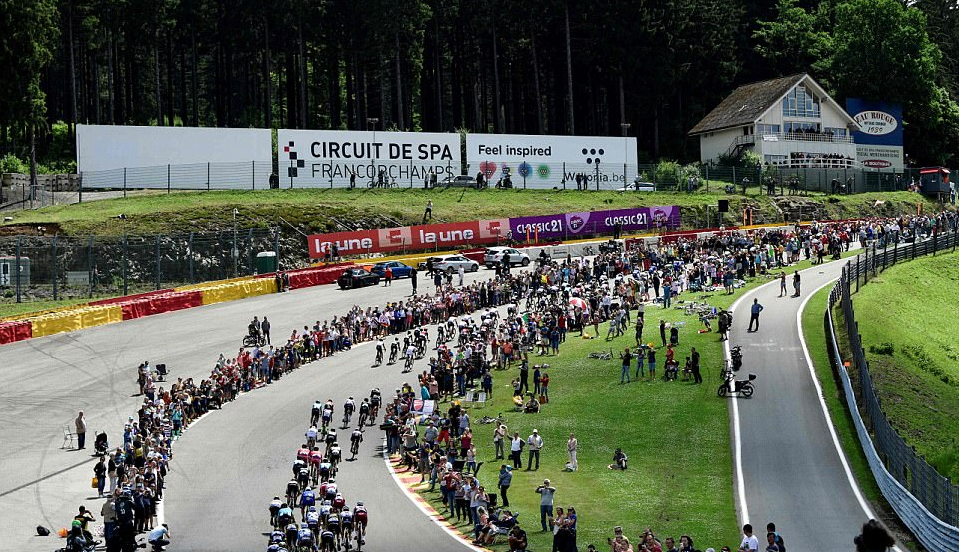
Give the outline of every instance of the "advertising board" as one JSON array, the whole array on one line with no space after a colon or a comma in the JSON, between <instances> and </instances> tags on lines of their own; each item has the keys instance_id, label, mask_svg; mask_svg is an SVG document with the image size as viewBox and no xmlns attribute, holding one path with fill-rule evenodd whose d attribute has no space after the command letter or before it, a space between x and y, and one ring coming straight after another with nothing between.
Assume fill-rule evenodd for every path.
<instances>
[{"instance_id":1,"label":"advertising board","mask_svg":"<svg viewBox=\"0 0 959 552\"><path fill-rule=\"evenodd\" d=\"M446 178L461 174L460 135L451 133L350 131L330 130L297 130L279 129L277 133L277 159L281 186L302 187L344 187L353 184L357 187L375 187L382 183L403 187L422 186L425 179L435 174L439 184Z\"/></svg>"},{"instance_id":2,"label":"advertising board","mask_svg":"<svg viewBox=\"0 0 959 552\"><path fill-rule=\"evenodd\" d=\"M856 98L849 98L846 102L846 109L860 128L852 134L856 142L857 160L867 168L901 171L904 165L902 110L899 104L868 101Z\"/></svg>"}]
</instances>

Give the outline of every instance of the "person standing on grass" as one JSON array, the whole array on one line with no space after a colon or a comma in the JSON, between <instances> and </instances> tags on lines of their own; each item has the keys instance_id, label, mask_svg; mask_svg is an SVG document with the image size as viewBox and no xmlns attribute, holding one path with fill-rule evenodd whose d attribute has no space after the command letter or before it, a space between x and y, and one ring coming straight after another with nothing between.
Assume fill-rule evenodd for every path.
<instances>
[{"instance_id":1,"label":"person standing on grass","mask_svg":"<svg viewBox=\"0 0 959 552\"><path fill-rule=\"evenodd\" d=\"M540 451L544 445L544 442L537 429L533 429L532 433L527 439L526 443L529 447L527 471L532 470L533 460L535 456L535 470L538 470L540 459Z\"/></svg>"},{"instance_id":2,"label":"person standing on grass","mask_svg":"<svg viewBox=\"0 0 959 552\"><path fill-rule=\"evenodd\" d=\"M694 383L700 384L704 382L703 381L700 370L700 355L695 348L691 348L691 367L692 373L694 377Z\"/></svg>"},{"instance_id":3,"label":"person standing on grass","mask_svg":"<svg viewBox=\"0 0 959 552\"><path fill-rule=\"evenodd\" d=\"M642 317L638 316L635 325L635 333L636 347L639 347L642 341L644 325L644 321ZM640 307L642 308L642 303L640 303Z\"/></svg>"},{"instance_id":4,"label":"person standing on grass","mask_svg":"<svg viewBox=\"0 0 959 552\"><path fill-rule=\"evenodd\" d=\"M75 420L75 430L77 437L77 447L79 451L85 448L85 440L87 428L87 423L84 416L84 412L81 410Z\"/></svg>"},{"instance_id":5,"label":"person standing on grass","mask_svg":"<svg viewBox=\"0 0 959 552\"><path fill-rule=\"evenodd\" d=\"M659 327L662 345L664 348L667 344L666 331L666 323L664 319L661 319Z\"/></svg>"},{"instance_id":6,"label":"person standing on grass","mask_svg":"<svg viewBox=\"0 0 959 552\"><path fill-rule=\"evenodd\" d=\"M653 381L655 379L656 357L656 352L654 348L650 347L647 356L647 360L648 368L650 375L650 381Z\"/></svg>"},{"instance_id":7,"label":"person standing on grass","mask_svg":"<svg viewBox=\"0 0 959 552\"><path fill-rule=\"evenodd\" d=\"M514 432L514 435L511 441L511 456L513 463L513 468L521 468L522 465L521 460L521 454L524 443L518 432Z\"/></svg>"},{"instance_id":8,"label":"person standing on grass","mask_svg":"<svg viewBox=\"0 0 959 552\"><path fill-rule=\"evenodd\" d=\"M749 332L758 331L759 327L759 318L761 311L765 308L760 304L758 302L758 298L754 298L754 302L751 308L751 313L749 325L748 330ZM753 329L753 324L755 321L755 329Z\"/></svg>"},{"instance_id":9,"label":"person standing on grass","mask_svg":"<svg viewBox=\"0 0 959 552\"><path fill-rule=\"evenodd\" d=\"M509 507L509 502L507 494L512 481L512 468L505 464L503 464L499 473L498 482L498 486L500 491L500 495L502 499L502 507Z\"/></svg>"},{"instance_id":10,"label":"person standing on grass","mask_svg":"<svg viewBox=\"0 0 959 552\"><path fill-rule=\"evenodd\" d=\"M540 506L541 518L541 527L543 532L549 531L549 528L547 524L547 517L553 517L553 505L556 488L552 487L549 479L545 479L542 484L536 488L536 493L541 494L541 502Z\"/></svg>"},{"instance_id":11,"label":"person standing on grass","mask_svg":"<svg viewBox=\"0 0 959 552\"><path fill-rule=\"evenodd\" d=\"M432 207L433 205L431 200L428 200L426 206L423 218L423 223L425 224L427 220L432 220Z\"/></svg>"},{"instance_id":12,"label":"person standing on grass","mask_svg":"<svg viewBox=\"0 0 959 552\"><path fill-rule=\"evenodd\" d=\"M627 346L621 354L622 363L621 380L621 384L630 382L630 371L632 356L629 348Z\"/></svg>"},{"instance_id":13,"label":"person standing on grass","mask_svg":"<svg viewBox=\"0 0 959 552\"><path fill-rule=\"evenodd\" d=\"M570 433L569 438L567 444L567 449L569 457L569 463L570 471L576 471L578 468L577 453L578 445L578 441L573 433Z\"/></svg>"},{"instance_id":14,"label":"person standing on grass","mask_svg":"<svg viewBox=\"0 0 959 552\"><path fill-rule=\"evenodd\" d=\"M645 345L638 343L637 346L636 358L637 360L635 377L638 379L645 377L644 365L646 357L646 349Z\"/></svg>"}]
</instances>

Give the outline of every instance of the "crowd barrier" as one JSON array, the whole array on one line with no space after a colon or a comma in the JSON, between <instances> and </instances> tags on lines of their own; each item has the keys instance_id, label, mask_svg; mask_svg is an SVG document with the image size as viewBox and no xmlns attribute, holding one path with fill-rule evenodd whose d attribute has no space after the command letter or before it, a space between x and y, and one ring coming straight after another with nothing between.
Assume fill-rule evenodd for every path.
<instances>
[{"instance_id":1,"label":"crowd barrier","mask_svg":"<svg viewBox=\"0 0 959 552\"><path fill-rule=\"evenodd\" d=\"M173 292L173 289L163 289L161 290L110 298L90 302L86 305L93 306L108 305L117 304L121 304L162 295Z\"/></svg>"},{"instance_id":2,"label":"crowd barrier","mask_svg":"<svg viewBox=\"0 0 959 552\"><path fill-rule=\"evenodd\" d=\"M52 313L33 318L29 321L32 325L32 337L40 337L60 333L74 331L85 328L122 321L123 317L121 305L107 305L105 306L87 306L71 310Z\"/></svg>"},{"instance_id":3,"label":"crowd barrier","mask_svg":"<svg viewBox=\"0 0 959 552\"><path fill-rule=\"evenodd\" d=\"M122 303L123 320L127 320L200 306L204 303L201 291L189 291L177 292L168 290L166 293L144 297L135 300Z\"/></svg>"},{"instance_id":4,"label":"crowd barrier","mask_svg":"<svg viewBox=\"0 0 959 552\"><path fill-rule=\"evenodd\" d=\"M0 344L5 344L32 338L32 324L28 321L12 321L10 322L4 322L0 323Z\"/></svg>"},{"instance_id":5,"label":"crowd barrier","mask_svg":"<svg viewBox=\"0 0 959 552\"><path fill-rule=\"evenodd\" d=\"M221 284L206 288L201 291L202 295L202 304L206 305L235 300L260 295L272 293L276 293L276 283L274 279L270 279L262 278Z\"/></svg>"}]
</instances>

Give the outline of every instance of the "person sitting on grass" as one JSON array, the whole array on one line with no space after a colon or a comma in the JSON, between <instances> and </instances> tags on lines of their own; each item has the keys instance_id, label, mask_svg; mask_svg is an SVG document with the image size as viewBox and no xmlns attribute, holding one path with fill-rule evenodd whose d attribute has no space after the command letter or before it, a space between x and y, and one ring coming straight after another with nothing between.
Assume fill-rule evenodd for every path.
<instances>
[{"instance_id":1,"label":"person sitting on grass","mask_svg":"<svg viewBox=\"0 0 959 552\"><path fill-rule=\"evenodd\" d=\"M627 468L628 457L625 454L621 448L617 448L614 454L613 463L608 466L608 469L617 470L626 470Z\"/></svg>"},{"instance_id":2,"label":"person sitting on grass","mask_svg":"<svg viewBox=\"0 0 959 552\"><path fill-rule=\"evenodd\" d=\"M539 413L540 409L540 404L535 395L530 393L527 401L523 409L524 413L530 413L535 414Z\"/></svg>"},{"instance_id":3,"label":"person sitting on grass","mask_svg":"<svg viewBox=\"0 0 959 552\"><path fill-rule=\"evenodd\" d=\"M525 551L527 548L527 534L518 523L509 531L508 538L509 548L510 552Z\"/></svg>"},{"instance_id":4,"label":"person sitting on grass","mask_svg":"<svg viewBox=\"0 0 959 552\"><path fill-rule=\"evenodd\" d=\"M486 508L479 506L476 511L477 520L476 529L476 538L471 542L475 545L484 545L491 544L498 530L494 522L494 518L488 515Z\"/></svg>"}]
</instances>

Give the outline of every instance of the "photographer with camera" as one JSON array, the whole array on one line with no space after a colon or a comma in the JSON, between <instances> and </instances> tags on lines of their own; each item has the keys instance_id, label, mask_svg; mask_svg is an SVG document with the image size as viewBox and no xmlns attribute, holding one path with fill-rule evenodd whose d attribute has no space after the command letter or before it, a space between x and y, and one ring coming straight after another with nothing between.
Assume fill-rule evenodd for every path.
<instances>
[{"instance_id":1,"label":"photographer with camera","mask_svg":"<svg viewBox=\"0 0 959 552\"><path fill-rule=\"evenodd\" d=\"M623 533L623 528L617 525L614 529L614 537L611 538L607 538L607 542L610 546L611 552L633 552L633 548L627 537Z\"/></svg>"}]
</instances>

